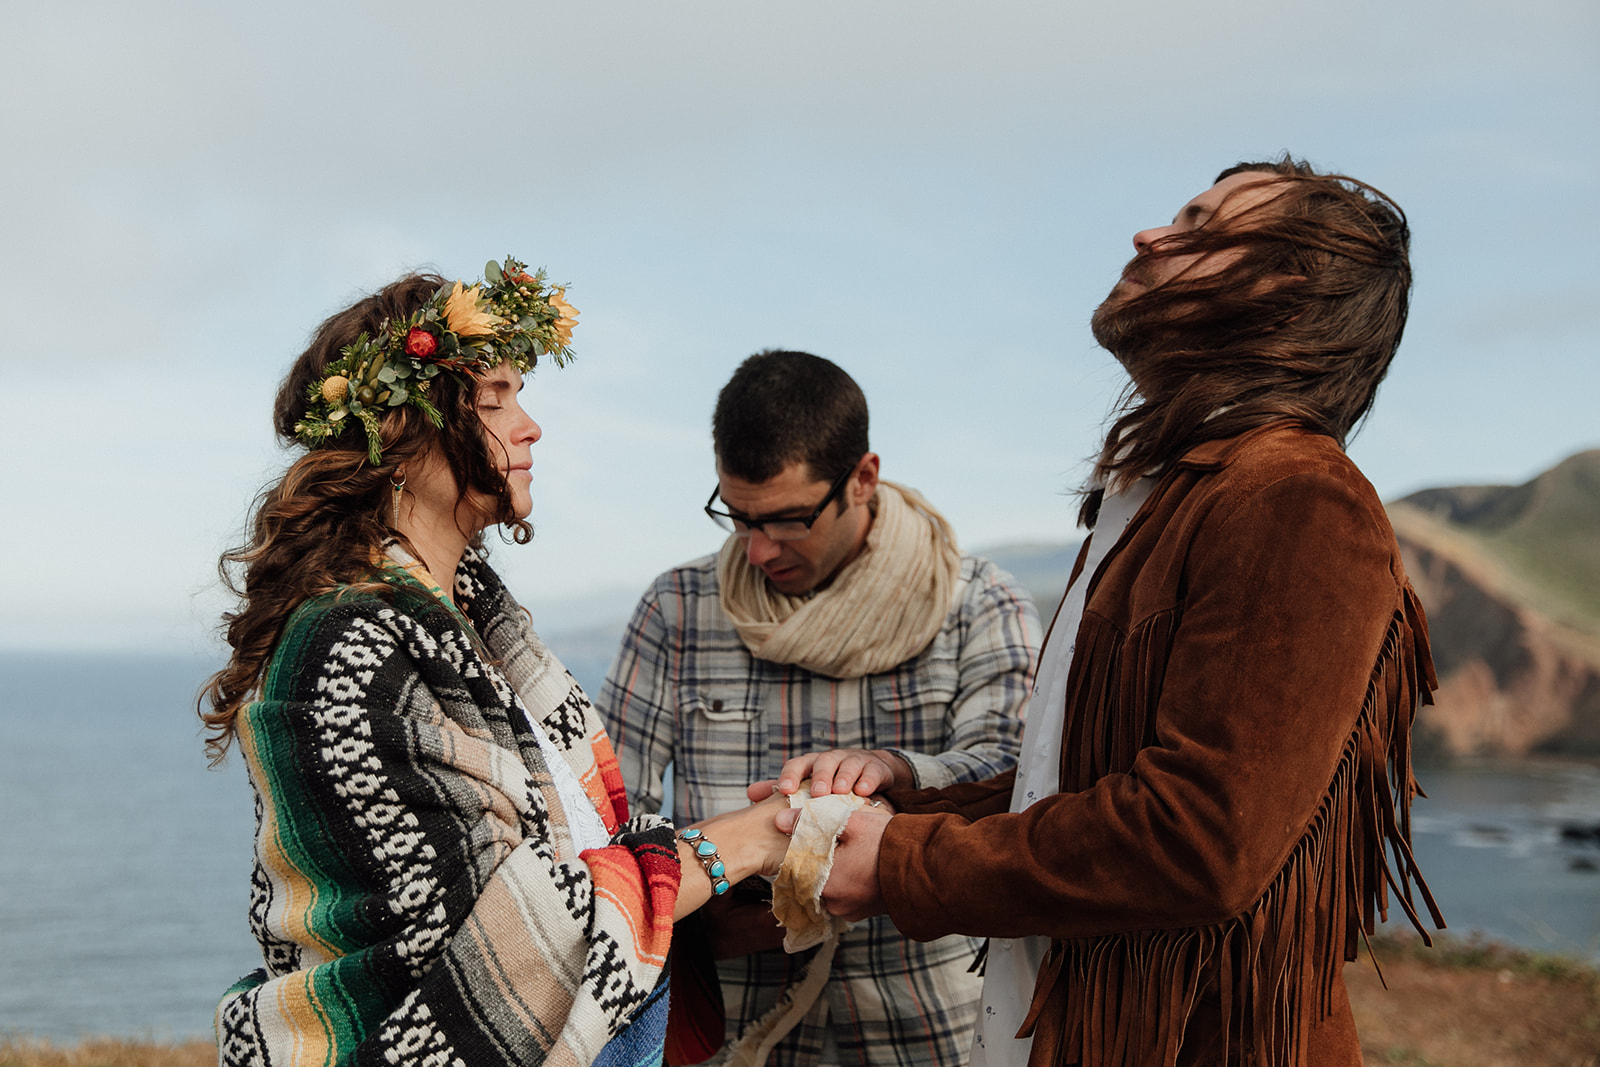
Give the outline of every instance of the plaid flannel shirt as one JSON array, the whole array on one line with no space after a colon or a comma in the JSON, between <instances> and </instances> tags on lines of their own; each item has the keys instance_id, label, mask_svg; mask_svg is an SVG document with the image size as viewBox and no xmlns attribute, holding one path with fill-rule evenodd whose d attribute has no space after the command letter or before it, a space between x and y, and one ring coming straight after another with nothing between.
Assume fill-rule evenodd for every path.
<instances>
[{"instance_id":1,"label":"plaid flannel shirt","mask_svg":"<svg viewBox=\"0 0 1600 1067\"><path fill-rule=\"evenodd\" d=\"M775 777L788 757L831 748L888 749L908 760L919 788L990 778L1014 766L1041 635L1035 607L1013 578L987 560L964 555L956 601L936 637L919 655L884 673L844 681L752 657L720 605L715 555L663 573L642 597L597 701L618 754L633 811L652 812L661 809L663 770L673 764L674 819L682 824L745 805L747 783ZM982 980L968 971L979 942L959 935L921 944L904 939L885 916L853 926L841 939L829 983L810 1015L772 1052L770 1067L814 1067L820 1059L828 1027L842 1064L899 1067L966 1063ZM799 979L811 954L773 951L719 963L731 1039L773 1005L784 988Z\"/></svg>"}]
</instances>

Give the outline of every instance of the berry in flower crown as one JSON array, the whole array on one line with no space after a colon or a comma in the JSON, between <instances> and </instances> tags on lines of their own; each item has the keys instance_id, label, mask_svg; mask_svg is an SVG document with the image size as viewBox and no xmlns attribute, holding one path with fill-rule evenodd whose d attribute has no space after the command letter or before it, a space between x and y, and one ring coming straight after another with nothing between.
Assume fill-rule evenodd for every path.
<instances>
[{"instance_id":1,"label":"berry in flower crown","mask_svg":"<svg viewBox=\"0 0 1600 1067\"><path fill-rule=\"evenodd\" d=\"M507 255L503 264L492 260L485 265L483 281L468 288L460 281L441 287L427 303L406 318L387 321L373 338L364 333L327 366L324 377L307 388L308 411L295 425L295 435L312 448L358 423L366 433L369 459L374 466L381 464L380 419L387 410L409 404L424 413L437 427L443 417L428 397L430 381L443 372L460 374L474 381L506 361L527 374L541 355L551 355L559 368L575 357L569 347L578 312L565 299L564 287L547 285L543 269L531 275L524 264Z\"/></svg>"}]
</instances>

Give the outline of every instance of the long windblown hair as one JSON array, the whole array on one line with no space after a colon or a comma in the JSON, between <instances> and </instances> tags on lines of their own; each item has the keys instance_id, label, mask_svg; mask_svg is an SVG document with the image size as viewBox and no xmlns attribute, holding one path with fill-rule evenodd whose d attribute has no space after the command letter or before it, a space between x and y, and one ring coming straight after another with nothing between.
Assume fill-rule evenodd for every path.
<instances>
[{"instance_id":1,"label":"long windblown hair","mask_svg":"<svg viewBox=\"0 0 1600 1067\"><path fill-rule=\"evenodd\" d=\"M1198 229L1161 238L1140 259L1210 255L1227 264L1213 274L1189 270L1120 302L1109 300L1094 314L1095 335L1127 368L1131 381L1096 462L1094 480L1114 488L1161 469L1201 442L1234 436L1273 421L1290 420L1344 444L1371 405L1399 345L1407 317L1411 279L1408 225L1403 211L1381 191L1344 175L1323 174L1287 156L1276 162L1242 163L1219 174L1217 181L1247 171L1276 177L1275 196ZM1087 493L1079 520L1091 525L1102 493Z\"/></svg>"},{"instance_id":2,"label":"long windblown hair","mask_svg":"<svg viewBox=\"0 0 1600 1067\"><path fill-rule=\"evenodd\" d=\"M201 691L199 712L208 732L207 751L214 763L224 756L233 738L237 714L256 688L291 613L306 600L344 586L384 593L387 588L377 577L383 542L398 538L413 555L417 553L389 523L394 484L408 467L433 456L447 463L457 486L458 515L469 506L467 498L492 501L493 520L509 527L515 541L525 544L533 533L528 523L516 517L501 463L477 414L475 386L457 374L445 373L431 379L428 396L443 418L437 427L417 409L406 404L386 412L381 425L382 465L369 463L365 436L355 427L308 450L256 498L246 543L223 554L218 564L222 581L240 599L236 610L223 615L223 630L233 656ZM436 274L410 274L325 320L281 383L274 406L274 427L283 443L301 447L293 429L307 409L307 390L324 377L326 367L363 332L374 336L387 321L410 315L448 281Z\"/></svg>"}]
</instances>

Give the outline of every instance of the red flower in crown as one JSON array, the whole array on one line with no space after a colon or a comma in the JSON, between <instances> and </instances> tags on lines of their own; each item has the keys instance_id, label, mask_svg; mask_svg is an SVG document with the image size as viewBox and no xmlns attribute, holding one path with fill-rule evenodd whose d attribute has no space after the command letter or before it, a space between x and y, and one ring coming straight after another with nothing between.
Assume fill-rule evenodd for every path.
<instances>
[{"instance_id":1,"label":"red flower in crown","mask_svg":"<svg viewBox=\"0 0 1600 1067\"><path fill-rule=\"evenodd\" d=\"M420 327L412 327L407 336L404 348L406 353L416 358L425 359L433 355L437 351L438 341L434 334Z\"/></svg>"}]
</instances>

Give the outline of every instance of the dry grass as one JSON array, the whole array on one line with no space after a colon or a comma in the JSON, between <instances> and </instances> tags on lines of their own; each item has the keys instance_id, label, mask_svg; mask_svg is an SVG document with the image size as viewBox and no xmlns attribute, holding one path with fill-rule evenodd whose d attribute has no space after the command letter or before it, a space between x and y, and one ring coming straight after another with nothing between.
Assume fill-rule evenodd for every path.
<instances>
[{"instance_id":1,"label":"dry grass","mask_svg":"<svg viewBox=\"0 0 1600 1067\"><path fill-rule=\"evenodd\" d=\"M175 1044L104 1038L91 1038L74 1045L64 1046L30 1039L0 1038L0 1067L210 1067L216 1063L217 1053L214 1042L201 1040Z\"/></svg>"},{"instance_id":2,"label":"dry grass","mask_svg":"<svg viewBox=\"0 0 1600 1067\"><path fill-rule=\"evenodd\" d=\"M1384 937L1375 943L1388 989L1384 989L1369 958L1348 964L1345 973L1367 1064L1378 1067L1600 1067L1600 971L1570 960L1473 942L1441 941L1436 949L1423 948L1416 939ZM110 1039L88 1039L74 1046L58 1046L33 1040L0 1038L0 1067L208 1067L217 1060L213 1043L201 1040L178 1045Z\"/></svg>"},{"instance_id":3,"label":"dry grass","mask_svg":"<svg viewBox=\"0 0 1600 1067\"><path fill-rule=\"evenodd\" d=\"M1345 973L1367 1064L1383 1067L1600 1067L1600 973L1575 961L1474 942L1443 941L1434 949L1423 948L1417 939L1384 939L1375 944L1387 991L1367 956L1347 965Z\"/></svg>"}]
</instances>

